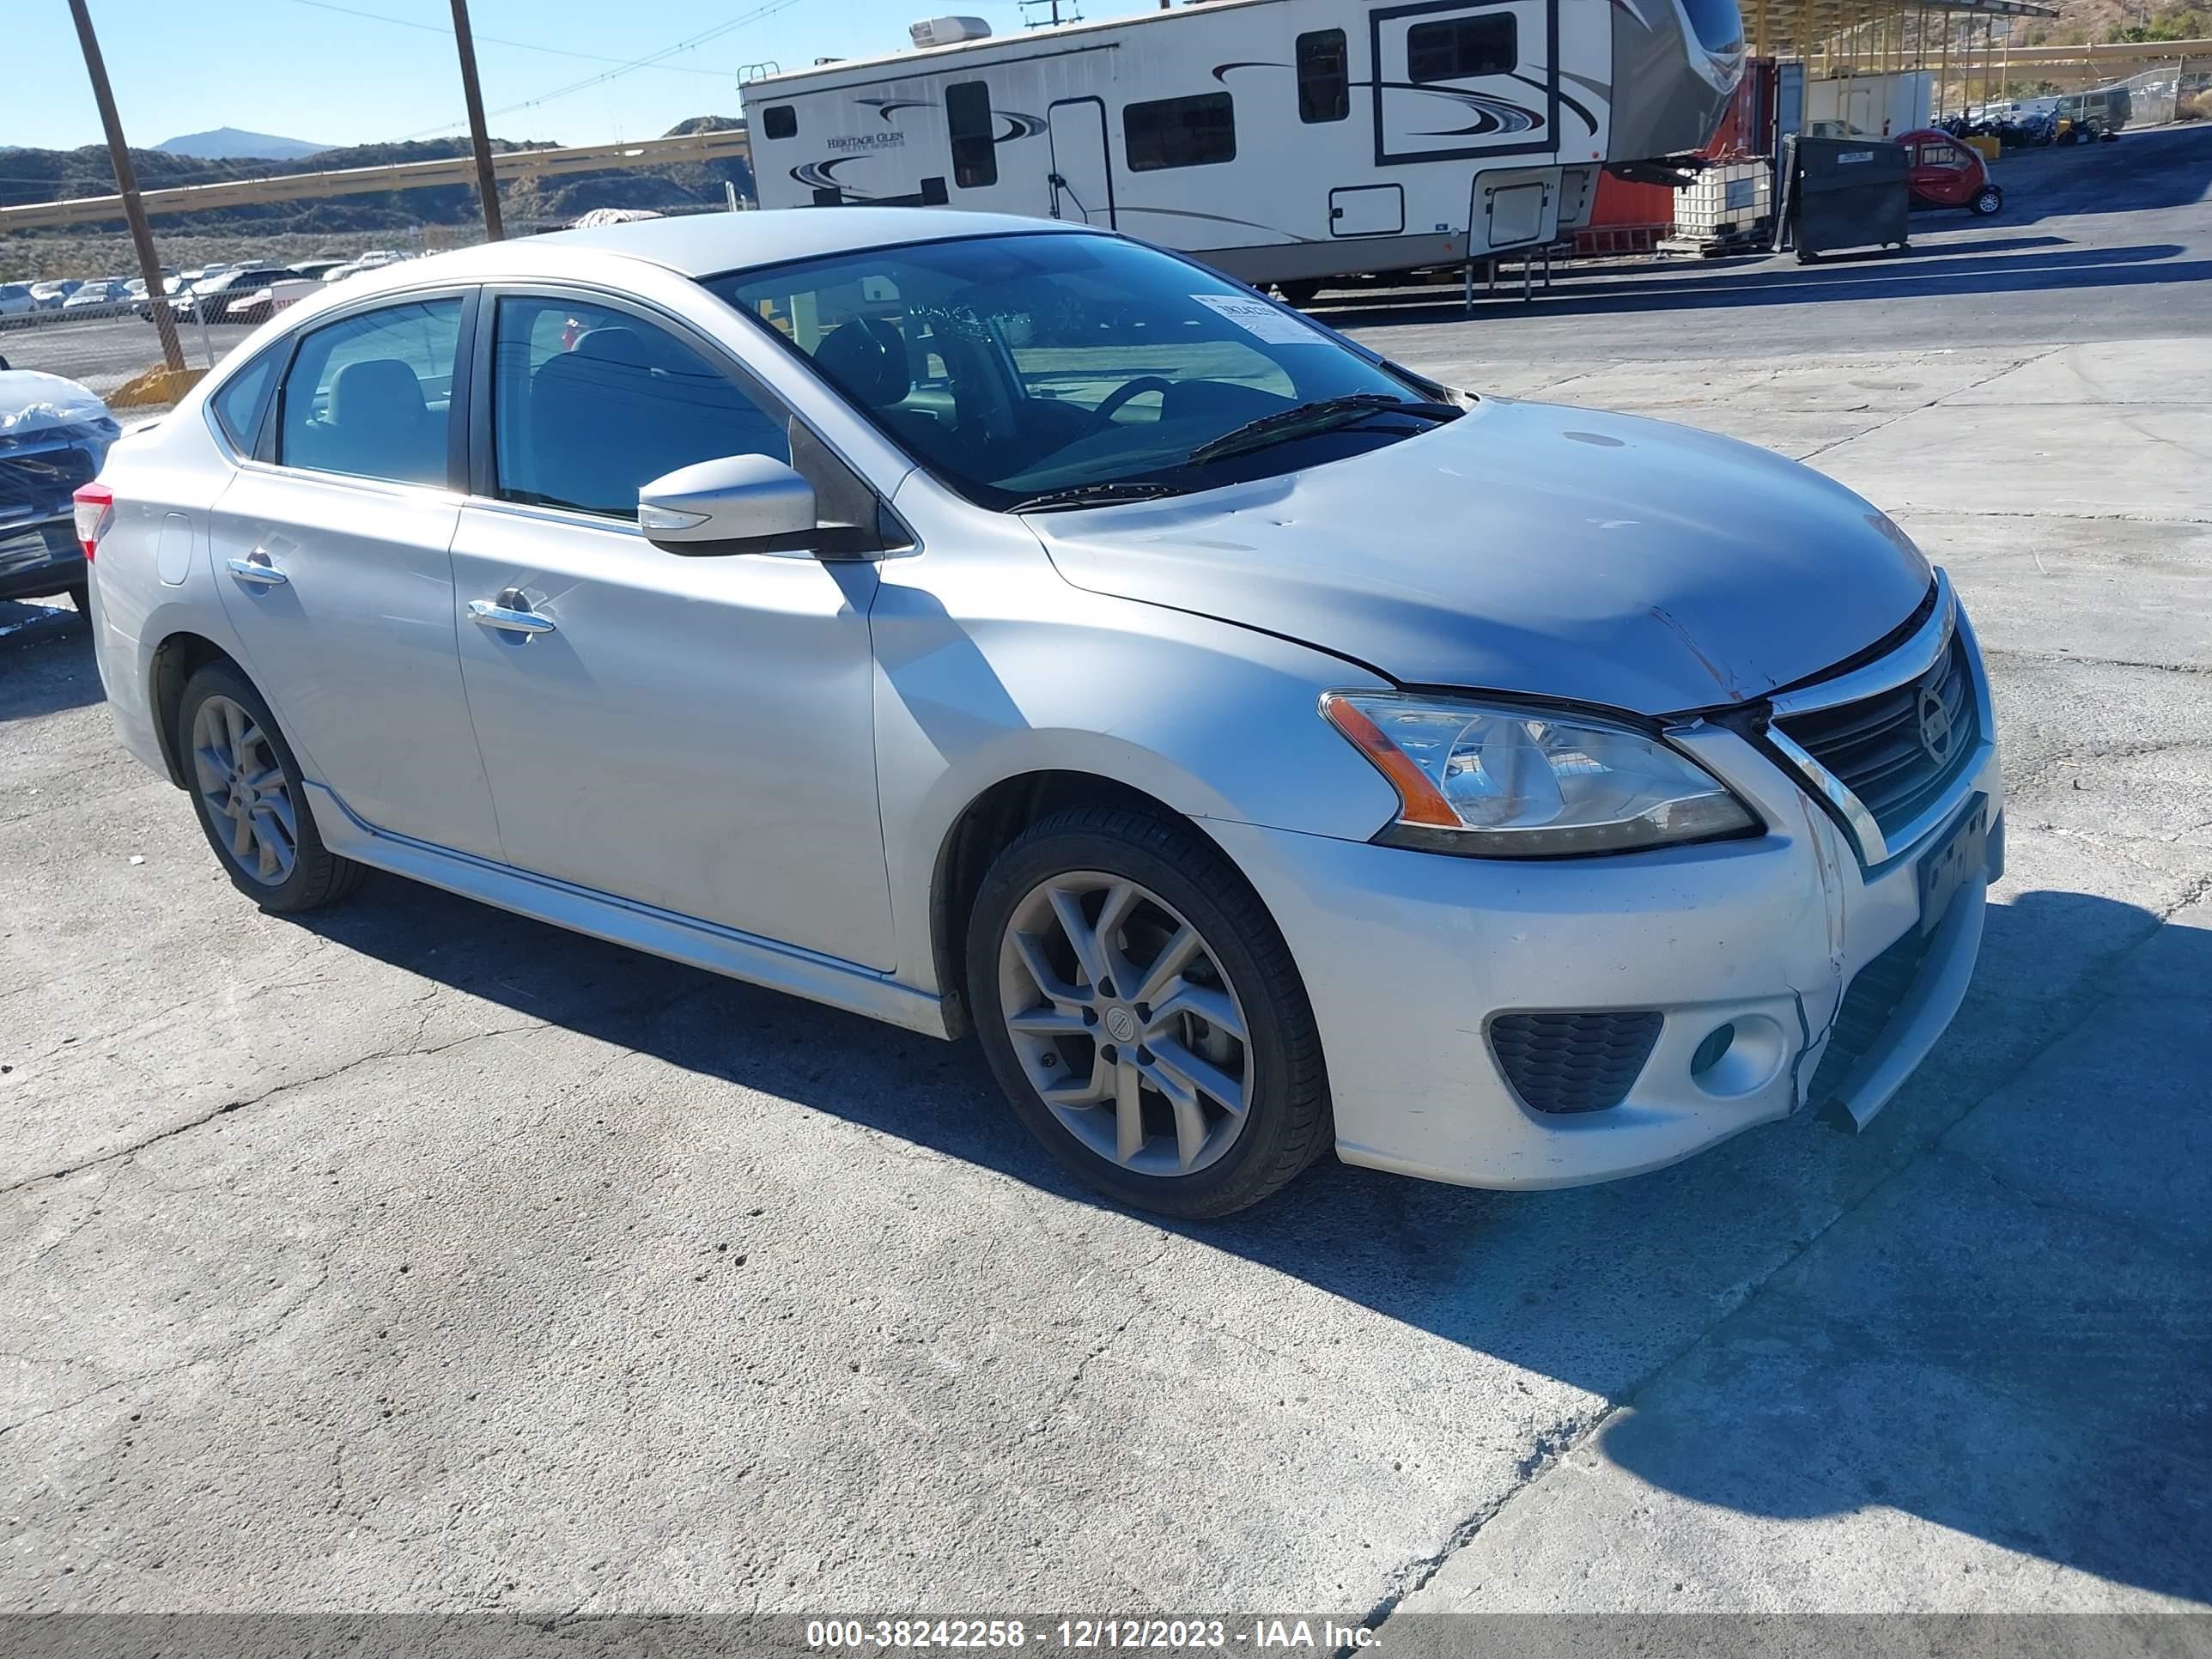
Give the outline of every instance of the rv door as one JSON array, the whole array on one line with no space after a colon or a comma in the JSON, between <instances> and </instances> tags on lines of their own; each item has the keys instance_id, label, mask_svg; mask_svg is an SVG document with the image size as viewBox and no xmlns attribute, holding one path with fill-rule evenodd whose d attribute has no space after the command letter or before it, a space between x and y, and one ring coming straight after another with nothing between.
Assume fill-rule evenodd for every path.
<instances>
[{"instance_id":1,"label":"rv door","mask_svg":"<svg viewBox=\"0 0 2212 1659\"><path fill-rule=\"evenodd\" d=\"M1104 104L1099 98L1092 97L1057 101L1048 107L1048 121L1052 157L1051 217L1113 228L1115 220Z\"/></svg>"},{"instance_id":2,"label":"rv door","mask_svg":"<svg viewBox=\"0 0 2212 1659\"><path fill-rule=\"evenodd\" d=\"M1381 166L1467 156L1487 157L1552 151L1557 148L1559 98L1556 0L1491 0L1491 3L1468 3L1467 0L1424 0L1377 9L1368 15L1375 76L1376 164Z\"/></svg>"}]
</instances>

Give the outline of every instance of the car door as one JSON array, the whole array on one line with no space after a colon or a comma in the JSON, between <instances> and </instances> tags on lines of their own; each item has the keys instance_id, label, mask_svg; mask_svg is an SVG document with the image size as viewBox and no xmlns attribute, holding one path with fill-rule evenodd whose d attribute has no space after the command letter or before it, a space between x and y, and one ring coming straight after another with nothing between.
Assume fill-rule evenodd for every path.
<instances>
[{"instance_id":1,"label":"car door","mask_svg":"<svg viewBox=\"0 0 2212 1659\"><path fill-rule=\"evenodd\" d=\"M647 542L635 523L639 485L702 459L751 453L790 459L791 421L720 348L667 318L609 295L552 289L488 294L477 354L471 496L462 510L455 548L462 670L510 864L637 902L879 969L892 966L890 909L873 766L869 611L878 581L872 563L799 553L683 556Z\"/></svg>"},{"instance_id":2,"label":"car door","mask_svg":"<svg viewBox=\"0 0 2212 1659\"><path fill-rule=\"evenodd\" d=\"M1967 157L1963 150L1946 142L1929 141L1918 143L1909 181L1911 194L1934 204L1956 206L1965 199L1964 180Z\"/></svg>"},{"instance_id":3,"label":"car door","mask_svg":"<svg viewBox=\"0 0 2212 1659\"><path fill-rule=\"evenodd\" d=\"M467 292L445 291L384 299L305 331L294 346L253 444L210 514L210 544L217 590L252 676L313 779L328 787L353 814L376 829L495 859L500 845L489 793L467 714L454 636L451 542L459 517L466 444L452 412L474 300Z\"/></svg>"}]
</instances>

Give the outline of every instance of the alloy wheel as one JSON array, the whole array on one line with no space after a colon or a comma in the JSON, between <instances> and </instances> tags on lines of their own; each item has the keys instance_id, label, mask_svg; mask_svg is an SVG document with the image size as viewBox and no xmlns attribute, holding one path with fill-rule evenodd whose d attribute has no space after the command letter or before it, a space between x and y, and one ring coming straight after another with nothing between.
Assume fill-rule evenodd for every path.
<instances>
[{"instance_id":1,"label":"alloy wheel","mask_svg":"<svg viewBox=\"0 0 2212 1659\"><path fill-rule=\"evenodd\" d=\"M290 877L297 860L298 825L285 772L265 730L247 708L228 696L206 696L194 714L191 745L196 788L228 857L239 870L263 885L279 887Z\"/></svg>"},{"instance_id":2,"label":"alloy wheel","mask_svg":"<svg viewBox=\"0 0 2212 1659\"><path fill-rule=\"evenodd\" d=\"M1211 948L1189 921L1140 883L1102 872L1070 872L1041 882L1016 906L1000 943L1000 1000L1007 1034L1032 1088L1069 1133L1097 1155L1137 1174L1172 1176L1192 1174L1219 1160L1243 1133L1254 1095L1253 1058L1243 1005Z\"/></svg>"}]
</instances>

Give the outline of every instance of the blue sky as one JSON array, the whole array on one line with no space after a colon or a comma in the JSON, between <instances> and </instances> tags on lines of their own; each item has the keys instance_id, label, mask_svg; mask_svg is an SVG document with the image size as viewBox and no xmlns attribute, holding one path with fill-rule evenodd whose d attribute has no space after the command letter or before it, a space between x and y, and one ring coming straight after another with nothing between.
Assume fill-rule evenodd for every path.
<instances>
[{"instance_id":1,"label":"blue sky","mask_svg":"<svg viewBox=\"0 0 2212 1659\"><path fill-rule=\"evenodd\" d=\"M90 0L126 133L137 147L224 125L335 145L462 132L463 103L450 46L450 0ZM1020 27L1012 0L471 0L490 130L495 137L591 144L653 135L690 115L738 112L734 76L742 66L769 59L793 69L823 55L855 58L904 47L907 23L939 11L981 15L1001 34ZM1 145L66 148L100 142L100 131L65 0L0 0ZM650 66L597 80L624 64L735 24ZM1093 0L1085 14L1095 18L1149 8L1153 0Z\"/></svg>"}]
</instances>

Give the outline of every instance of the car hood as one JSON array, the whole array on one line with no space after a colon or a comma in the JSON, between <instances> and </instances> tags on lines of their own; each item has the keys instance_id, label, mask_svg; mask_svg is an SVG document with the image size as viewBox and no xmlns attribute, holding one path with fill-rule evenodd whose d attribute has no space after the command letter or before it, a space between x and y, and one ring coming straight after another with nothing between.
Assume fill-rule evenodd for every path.
<instances>
[{"instance_id":1,"label":"car hood","mask_svg":"<svg viewBox=\"0 0 2212 1659\"><path fill-rule=\"evenodd\" d=\"M1075 586L1215 617L1306 642L1370 666L1401 683L1520 692L1658 714L1742 702L1805 678L1874 643L1906 621L1927 592L1932 571L1906 536L1865 501L1814 471L1751 446L1668 423L1541 404L1485 398L1458 421L1348 459L1186 497L1028 518L1059 570Z\"/></svg>"},{"instance_id":2,"label":"car hood","mask_svg":"<svg viewBox=\"0 0 2212 1659\"><path fill-rule=\"evenodd\" d=\"M0 370L0 440L26 439L51 429L100 421L109 417L106 403L83 386L62 377L33 370Z\"/></svg>"}]
</instances>

